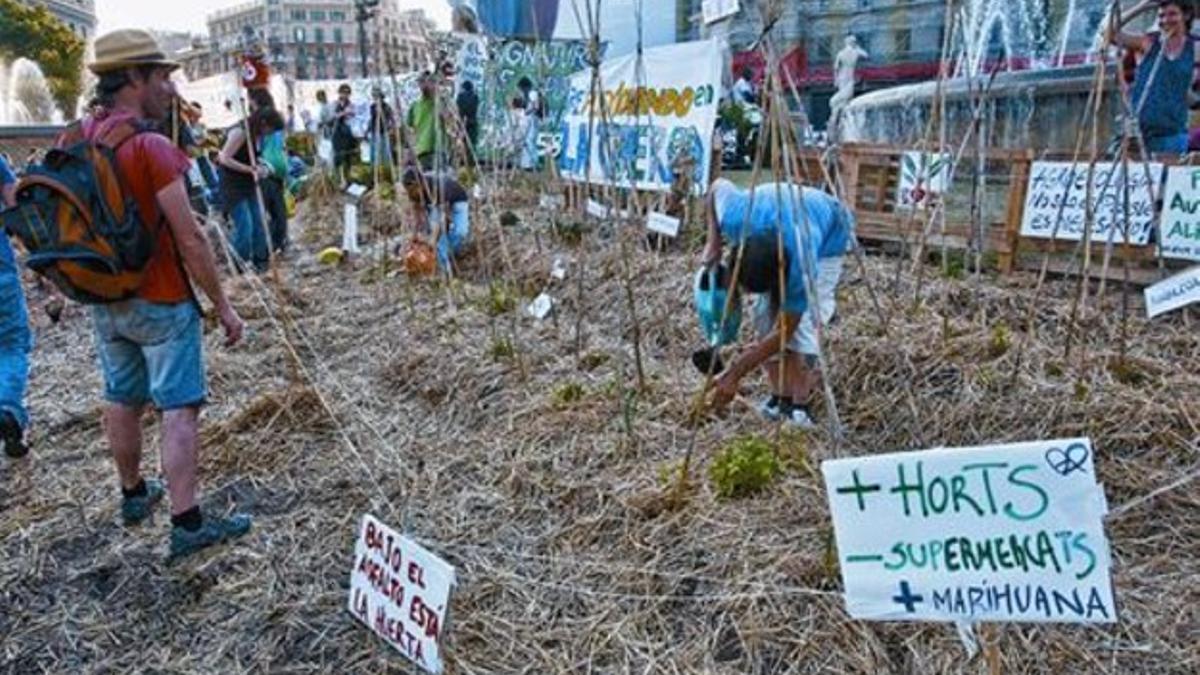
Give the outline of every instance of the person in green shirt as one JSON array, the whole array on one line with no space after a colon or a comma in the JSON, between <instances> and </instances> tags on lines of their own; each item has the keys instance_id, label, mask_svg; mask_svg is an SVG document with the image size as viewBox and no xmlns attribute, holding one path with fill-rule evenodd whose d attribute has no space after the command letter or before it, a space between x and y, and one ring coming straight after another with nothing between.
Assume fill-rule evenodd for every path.
<instances>
[{"instance_id":1,"label":"person in green shirt","mask_svg":"<svg viewBox=\"0 0 1200 675\"><path fill-rule=\"evenodd\" d=\"M427 72L422 74L420 81L421 98L410 106L406 116L406 126L413 131L412 148L421 167L425 170L433 170L440 164L445 163L437 161L443 157L448 144L440 116L439 103L437 99L437 85L435 77L432 73Z\"/></svg>"}]
</instances>

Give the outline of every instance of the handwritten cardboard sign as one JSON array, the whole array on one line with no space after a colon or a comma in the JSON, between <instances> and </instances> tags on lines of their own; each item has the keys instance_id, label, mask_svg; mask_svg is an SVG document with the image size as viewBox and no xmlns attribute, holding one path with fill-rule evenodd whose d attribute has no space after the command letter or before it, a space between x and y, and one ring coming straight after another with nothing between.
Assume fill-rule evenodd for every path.
<instances>
[{"instance_id":1,"label":"handwritten cardboard sign","mask_svg":"<svg viewBox=\"0 0 1200 675\"><path fill-rule=\"evenodd\" d=\"M1153 318L1161 314L1175 310L1200 300L1200 265L1185 271L1144 289L1144 293L1148 317Z\"/></svg>"},{"instance_id":2,"label":"handwritten cardboard sign","mask_svg":"<svg viewBox=\"0 0 1200 675\"><path fill-rule=\"evenodd\" d=\"M451 588L456 584L455 569L413 541L401 535L370 514L365 514L356 541L348 609L359 620L390 645L428 672L440 673L442 669L441 640L445 633Z\"/></svg>"},{"instance_id":3,"label":"handwritten cardboard sign","mask_svg":"<svg viewBox=\"0 0 1200 675\"><path fill-rule=\"evenodd\" d=\"M1125 243L1126 210L1129 218L1128 240L1131 244L1143 245L1147 244L1155 220L1154 195L1161 195L1162 164L1129 164L1128 176L1122 163L1096 164L1091 176L1091 201L1094 213L1091 241L1099 243L1110 241L1117 243ZM1035 238L1079 241L1083 239L1085 226L1088 221L1088 186L1089 168L1087 163L1057 162L1033 162L1020 235ZM1127 210L1125 194L1129 194Z\"/></svg>"},{"instance_id":4,"label":"handwritten cardboard sign","mask_svg":"<svg viewBox=\"0 0 1200 675\"><path fill-rule=\"evenodd\" d=\"M655 212L650 212L647 217L646 226L648 230L673 238L677 236L680 228L680 219Z\"/></svg>"},{"instance_id":5,"label":"handwritten cardboard sign","mask_svg":"<svg viewBox=\"0 0 1200 675\"><path fill-rule=\"evenodd\" d=\"M1160 246L1163 257L1200 260L1200 168L1181 166L1169 168L1164 190Z\"/></svg>"},{"instance_id":6,"label":"handwritten cardboard sign","mask_svg":"<svg viewBox=\"0 0 1200 675\"><path fill-rule=\"evenodd\" d=\"M1108 508L1102 489L1095 481L1092 444L1085 438L972 448L949 448L825 461L822 466L835 531L848 611L854 618L888 620L1107 623L1117 621L1110 577L1110 556L1102 520Z\"/></svg>"}]
</instances>

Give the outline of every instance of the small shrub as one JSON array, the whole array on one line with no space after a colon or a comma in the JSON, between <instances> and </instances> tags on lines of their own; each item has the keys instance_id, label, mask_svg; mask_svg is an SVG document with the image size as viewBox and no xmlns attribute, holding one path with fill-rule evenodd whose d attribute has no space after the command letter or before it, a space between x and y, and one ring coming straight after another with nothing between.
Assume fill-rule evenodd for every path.
<instances>
[{"instance_id":1,"label":"small shrub","mask_svg":"<svg viewBox=\"0 0 1200 675\"><path fill-rule=\"evenodd\" d=\"M593 351L584 355L580 361L580 366L583 370L590 371L594 370L607 363L610 359L609 354L599 351Z\"/></svg>"},{"instance_id":2,"label":"small shrub","mask_svg":"<svg viewBox=\"0 0 1200 675\"><path fill-rule=\"evenodd\" d=\"M781 466L775 448L767 440L757 437L736 439L720 451L709 468L709 477L718 497L726 499L745 496L759 492L770 484L781 472Z\"/></svg>"},{"instance_id":3,"label":"small shrub","mask_svg":"<svg viewBox=\"0 0 1200 675\"><path fill-rule=\"evenodd\" d=\"M493 360L500 361L511 359L515 354L515 349L510 339L506 337L499 337L494 339L490 348L489 353Z\"/></svg>"},{"instance_id":4,"label":"small shrub","mask_svg":"<svg viewBox=\"0 0 1200 675\"><path fill-rule=\"evenodd\" d=\"M489 287L489 293L486 308L487 313L491 316L498 316L514 310L517 304L516 298L509 292L503 284L493 283Z\"/></svg>"},{"instance_id":5,"label":"small shrub","mask_svg":"<svg viewBox=\"0 0 1200 675\"><path fill-rule=\"evenodd\" d=\"M575 246L581 243L586 230L585 224L581 221L574 220L563 222L556 222L554 225L554 231L557 237L562 240L565 244Z\"/></svg>"},{"instance_id":6,"label":"small shrub","mask_svg":"<svg viewBox=\"0 0 1200 675\"><path fill-rule=\"evenodd\" d=\"M580 384L576 382L567 382L556 387L552 393L552 399L557 406L562 407L567 407L582 400L586 394L585 388Z\"/></svg>"},{"instance_id":7,"label":"small shrub","mask_svg":"<svg viewBox=\"0 0 1200 675\"><path fill-rule=\"evenodd\" d=\"M1009 349L1011 345L1011 338L1009 330L1006 324L1002 323L997 323L992 330L989 345L989 355L993 358L998 358L1004 355Z\"/></svg>"}]
</instances>

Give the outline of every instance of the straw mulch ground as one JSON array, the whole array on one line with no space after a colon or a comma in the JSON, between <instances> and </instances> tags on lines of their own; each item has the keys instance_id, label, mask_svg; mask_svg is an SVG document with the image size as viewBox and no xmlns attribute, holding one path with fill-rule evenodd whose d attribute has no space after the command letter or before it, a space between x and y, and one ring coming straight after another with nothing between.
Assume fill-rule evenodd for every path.
<instances>
[{"instance_id":1,"label":"straw mulch ground","mask_svg":"<svg viewBox=\"0 0 1200 675\"><path fill-rule=\"evenodd\" d=\"M0 463L0 663L4 672L409 672L403 660L352 619L345 606L355 529L365 510L408 530L460 570L447 647L450 673L616 673L987 672L987 658L968 662L952 628L942 625L864 623L848 620L842 606L818 461L831 455L1084 434L1092 436L1110 503L1121 506L1197 466L1200 337L1179 318L1129 324L1128 359L1119 362L1119 311L1087 312L1070 358L1064 359L1071 283L1051 283L1033 316L1036 331L1016 371L1032 286L1031 278L928 281L914 310L914 277L889 288L895 258L871 258L866 275L851 267L830 342L832 378L848 441L836 448L824 432L788 442L787 475L760 496L718 501L704 474L711 453L739 435L775 433L743 403L698 429L692 490L680 509L665 509L661 475L678 463L692 438L687 409L701 382L688 360L699 342L689 288L695 250L652 253L630 238L647 387L637 396L619 248L610 228L586 231L577 247L571 217L555 235L546 212L516 207L521 223L504 231L514 282L487 284L488 267L502 278L496 224L476 218L478 245L461 280L450 285L388 276L369 260L341 268L319 266L310 253L338 233L310 233L303 252L283 266L282 290L264 308L249 284L236 284L236 299L251 325L247 343L229 351L215 330L208 335L211 401L203 416L202 476L208 510L246 509L256 517L254 532L241 542L169 568L163 560L169 525L165 511L139 530L117 524L118 492L99 426L99 388L85 311L74 307L57 327L38 314L32 396L36 447L30 461ZM990 625L984 634L1004 672L1196 672L1200 667L1200 499L1194 484L1142 504L1110 522L1121 623L1107 628ZM538 322L523 313L532 295L545 288L559 303L552 318ZM146 469L156 467L157 425L148 419ZM302 364L294 362L271 316L286 324ZM570 263L566 281L548 279L555 255ZM886 328L868 296L868 281L883 298ZM756 377L743 391L753 401L763 389Z\"/></svg>"}]
</instances>

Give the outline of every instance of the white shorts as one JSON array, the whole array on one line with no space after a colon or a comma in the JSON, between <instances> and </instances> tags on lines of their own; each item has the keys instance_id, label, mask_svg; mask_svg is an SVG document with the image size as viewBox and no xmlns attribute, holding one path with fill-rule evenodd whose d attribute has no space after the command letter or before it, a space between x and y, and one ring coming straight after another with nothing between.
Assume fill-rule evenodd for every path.
<instances>
[{"instance_id":1,"label":"white shorts","mask_svg":"<svg viewBox=\"0 0 1200 675\"><path fill-rule=\"evenodd\" d=\"M805 312L795 330L788 340L786 347L788 351L813 356L819 353L817 337L817 325L812 307L818 307L821 325L824 331L836 311L836 291L844 265L844 256L829 258L819 259L816 282L816 302L809 301L809 311ZM779 309L768 294L758 295L754 308L754 326L759 337L766 336L774 330L777 324Z\"/></svg>"}]
</instances>

